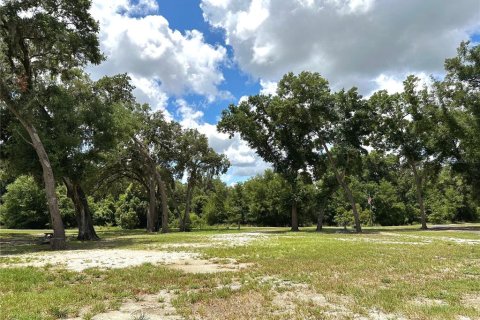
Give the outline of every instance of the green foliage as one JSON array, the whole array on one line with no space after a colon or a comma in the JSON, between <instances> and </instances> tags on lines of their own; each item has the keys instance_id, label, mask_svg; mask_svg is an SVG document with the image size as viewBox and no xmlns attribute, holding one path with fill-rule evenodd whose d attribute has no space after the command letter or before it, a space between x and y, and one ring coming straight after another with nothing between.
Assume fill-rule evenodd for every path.
<instances>
[{"instance_id":1,"label":"green foliage","mask_svg":"<svg viewBox=\"0 0 480 320\"><path fill-rule=\"evenodd\" d=\"M375 193L373 193L373 198L375 217L375 222L381 225L401 225L407 223L408 216L405 204L400 200L398 189L390 182L384 179L383 178L376 187Z\"/></svg>"},{"instance_id":2,"label":"green foliage","mask_svg":"<svg viewBox=\"0 0 480 320\"><path fill-rule=\"evenodd\" d=\"M466 188L463 177L459 175L454 175L452 171L444 169L437 180L429 187L427 192L426 203L429 221L436 224L443 223L449 223L457 221L472 220L479 217L477 217L474 209L469 206L469 200L470 196L468 188Z\"/></svg>"},{"instance_id":3,"label":"green foliage","mask_svg":"<svg viewBox=\"0 0 480 320\"><path fill-rule=\"evenodd\" d=\"M18 177L14 182L7 186L7 191L2 197L3 203L0 208L0 216L1 224L7 228L46 228L49 224L49 220L48 211L45 194L32 177L23 175Z\"/></svg>"},{"instance_id":4,"label":"green foliage","mask_svg":"<svg viewBox=\"0 0 480 320\"><path fill-rule=\"evenodd\" d=\"M138 197L138 193L133 184L131 184L127 189L125 193L120 196L116 204L117 208L115 213L116 219L116 223L124 229L132 229L140 227L142 223L145 219L147 207L147 202Z\"/></svg>"},{"instance_id":5,"label":"green foliage","mask_svg":"<svg viewBox=\"0 0 480 320\"><path fill-rule=\"evenodd\" d=\"M228 188L224 183L219 180L213 180L213 190L209 193L208 198L203 210L204 212L204 216L208 224L211 225L225 222L227 218L227 214L225 206L225 202L228 196Z\"/></svg>"},{"instance_id":6,"label":"green foliage","mask_svg":"<svg viewBox=\"0 0 480 320\"><path fill-rule=\"evenodd\" d=\"M63 185L59 185L56 189L58 197L59 207L60 211L65 227L71 228L77 226L76 215L74 206L72 201L67 195L67 188Z\"/></svg>"},{"instance_id":7,"label":"green foliage","mask_svg":"<svg viewBox=\"0 0 480 320\"><path fill-rule=\"evenodd\" d=\"M208 201L208 197L205 195L201 194L201 195L194 196L192 200L192 212L196 214L197 216L202 217L204 216L204 208L206 204Z\"/></svg>"},{"instance_id":8,"label":"green foliage","mask_svg":"<svg viewBox=\"0 0 480 320\"><path fill-rule=\"evenodd\" d=\"M49 227L50 223L45 193L34 178L31 176L21 175L13 182L6 187L6 192L2 197L2 204L0 207L0 223L6 227L11 228L28 228L39 229ZM67 227L73 227L77 225L74 207L71 200L67 196L66 188L62 185L57 187L57 191L59 206L63 221Z\"/></svg>"},{"instance_id":9,"label":"green foliage","mask_svg":"<svg viewBox=\"0 0 480 320\"><path fill-rule=\"evenodd\" d=\"M206 219L197 215L194 213L193 212L190 216L191 223L191 227L197 229L204 229L207 224Z\"/></svg>"},{"instance_id":10,"label":"green foliage","mask_svg":"<svg viewBox=\"0 0 480 320\"><path fill-rule=\"evenodd\" d=\"M289 222L290 215L289 208L290 210L291 189L286 181L280 175L276 174L269 169L262 175L258 175L244 183L244 187L246 200L248 208L248 212L246 215L246 222L259 225L278 226L286 226Z\"/></svg>"},{"instance_id":11,"label":"green foliage","mask_svg":"<svg viewBox=\"0 0 480 320\"><path fill-rule=\"evenodd\" d=\"M107 226L115 226L116 224L115 213L117 209L115 201L112 195L108 194L107 196L96 202L93 197L89 197L88 202L89 200L90 207L93 217L94 225Z\"/></svg>"}]
</instances>

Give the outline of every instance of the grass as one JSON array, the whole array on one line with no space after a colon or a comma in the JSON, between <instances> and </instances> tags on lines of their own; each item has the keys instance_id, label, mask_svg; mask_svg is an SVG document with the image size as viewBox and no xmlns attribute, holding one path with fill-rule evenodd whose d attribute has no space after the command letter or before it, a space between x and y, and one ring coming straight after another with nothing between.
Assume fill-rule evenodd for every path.
<instances>
[{"instance_id":1,"label":"grass","mask_svg":"<svg viewBox=\"0 0 480 320\"><path fill-rule=\"evenodd\" d=\"M162 266L147 264L135 267L108 270L88 269L80 273L52 267L14 267L19 254L48 251L48 246L36 244L35 240L43 234L43 230L0 230L1 251L0 262L10 267L0 269L0 319L55 319L82 314L87 319L98 313L117 308L127 298L138 298L142 294L152 294L166 288L173 295L172 302L178 313L187 318L226 319L278 319L305 318L322 319L333 315L326 307L305 299L308 294L321 294L330 304L340 306L333 318L348 319L351 315L340 312L343 307L354 313L368 317L373 310L394 315L401 315L408 319L457 319L459 315L478 320L480 312L474 305L464 303L465 296L480 298L480 244L462 243L451 239L480 240L480 225L470 224L467 230L420 231L417 227L365 228L364 235L337 233L337 228L327 228L323 233L316 233L310 227L294 234L283 228L247 228L239 231L259 231L267 233L269 237L252 242L245 246L224 246L172 248L166 250L199 252L220 262L232 257L239 262L253 263L252 267L241 271L213 274L195 274L185 273ZM240 232L236 230L213 230L165 234L145 234L142 230L126 231L104 228L98 231L103 241L84 243L74 240L74 230L69 231L69 249L113 248L162 250L162 245L176 243L209 243L212 235ZM277 297L286 297L280 306L276 301ZM417 303L417 301L440 301L441 303ZM294 290L296 285L308 286L300 289ZM232 289L231 284L238 284L239 289ZM290 307L291 314L281 313Z\"/></svg>"}]
</instances>

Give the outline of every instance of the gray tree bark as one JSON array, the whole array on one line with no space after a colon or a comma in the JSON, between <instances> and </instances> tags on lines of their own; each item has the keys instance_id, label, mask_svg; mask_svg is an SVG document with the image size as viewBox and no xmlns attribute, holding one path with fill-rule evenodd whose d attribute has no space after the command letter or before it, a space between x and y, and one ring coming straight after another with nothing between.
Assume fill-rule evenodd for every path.
<instances>
[{"instance_id":1,"label":"gray tree bark","mask_svg":"<svg viewBox=\"0 0 480 320\"><path fill-rule=\"evenodd\" d=\"M317 232L321 232L323 228L323 222L325 210L325 206L323 203L320 205L319 212L317 218L317 225L316 230Z\"/></svg>"},{"instance_id":2,"label":"gray tree bark","mask_svg":"<svg viewBox=\"0 0 480 320\"><path fill-rule=\"evenodd\" d=\"M149 177L149 178L148 190L149 192L149 208L147 218L147 232L154 232L158 231L157 226L158 218L158 214L156 208L156 186L154 176Z\"/></svg>"},{"instance_id":3,"label":"gray tree bark","mask_svg":"<svg viewBox=\"0 0 480 320\"><path fill-rule=\"evenodd\" d=\"M295 199L292 204L291 215L292 222L291 223L291 231L299 231L298 214L297 202Z\"/></svg>"},{"instance_id":4,"label":"gray tree bark","mask_svg":"<svg viewBox=\"0 0 480 320\"><path fill-rule=\"evenodd\" d=\"M13 106L6 102L7 108L8 108L17 118L27 132L31 140L31 143L39 159L42 169L44 183L53 232L53 236L50 240L50 245L53 250L62 250L66 248L66 242L65 231L58 204L58 199L55 188L55 180L49 157L39 136L34 126L22 117Z\"/></svg>"},{"instance_id":5,"label":"gray tree bark","mask_svg":"<svg viewBox=\"0 0 480 320\"><path fill-rule=\"evenodd\" d=\"M67 194L73 202L75 209L78 228L78 232L77 239L81 241L85 241L98 240L100 239L96 233L93 225L93 221L90 209L87 198L80 184L72 182L69 178L63 177L64 183L67 189Z\"/></svg>"}]
</instances>

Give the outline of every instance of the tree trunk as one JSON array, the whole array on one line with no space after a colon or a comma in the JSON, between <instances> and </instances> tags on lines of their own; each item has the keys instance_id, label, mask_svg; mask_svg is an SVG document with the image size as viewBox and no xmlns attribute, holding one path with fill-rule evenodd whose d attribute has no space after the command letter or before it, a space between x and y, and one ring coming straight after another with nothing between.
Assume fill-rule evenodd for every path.
<instances>
[{"instance_id":1,"label":"tree trunk","mask_svg":"<svg viewBox=\"0 0 480 320\"><path fill-rule=\"evenodd\" d=\"M191 231L190 211L191 209L191 201L193 190L193 182L191 178L190 178L187 185L186 203L185 210L184 218L182 219L181 230L182 231Z\"/></svg>"},{"instance_id":2,"label":"tree trunk","mask_svg":"<svg viewBox=\"0 0 480 320\"><path fill-rule=\"evenodd\" d=\"M325 151L329 160L329 162L332 166L335 174L335 176L338 182L342 187L351 205L353 214L354 215L355 227L357 233L361 233L362 232L360 220L358 210L357 212L356 203L353 194L344 179L339 173L334 160L327 146L323 141L322 143Z\"/></svg>"},{"instance_id":3,"label":"tree trunk","mask_svg":"<svg viewBox=\"0 0 480 320\"><path fill-rule=\"evenodd\" d=\"M32 143L31 143L38 156L43 172L43 177L49 210L53 232L53 236L50 240L50 245L53 250L62 250L66 248L66 242L65 231L58 204L58 199L55 188L55 179L48 156L41 140L40 139L34 126L28 122L17 112L15 108L8 103L6 103L8 108L17 118L28 133Z\"/></svg>"},{"instance_id":4,"label":"tree trunk","mask_svg":"<svg viewBox=\"0 0 480 320\"><path fill-rule=\"evenodd\" d=\"M163 233L167 233L169 232L168 219L168 211L167 194L165 185L162 180L162 182L160 185L160 189L162 205L162 227L161 232Z\"/></svg>"},{"instance_id":5,"label":"tree trunk","mask_svg":"<svg viewBox=\"0 0 480 320\"><path fill-rule=\"evenodd\" d=\"M167 191L166 186L161 177L157 169L154 161L153 161L145 147L141 141L134 137L133 136L133 141L138 147L138 149L143 156L147 164L149 165L151 173L155 178L159 187L161 199L162 207L162 226L161 233L169 233L168 222L168 210L167 195Z\"/></svg>"},{"instance_id":6,"label":"tree trunk","mask_svg":"<svg viewBox=\"0 0 480 320\"><path fill-rule=\"evenodd\" d=\"M412 170L414 174L416 186L417 201L418 201L421 217L421 229L425 230L428 228L427 225L426 220L426 215L423 198L423 183L422 178L418 172L415 163L411 163Z\"/></svg>"},{"instance_id":7,"label":"tree trunk","mask_svg":"<svg viewBox=\"0 0 480 320\"><path fill-rule=\"evenodd\" d=\"M342 186L344 190L351 205L354 217L355 226L357 234L362 232L360 220L358 211L357 210L356 203L353 194L350 189L347 183L343 180Z\"/></svg>"},{"instance_id":8,"label":"tree trunk","mask_svg":"<svg viewBox=\"0 0 480 320\"><path fill-rule=\"evenodd\" d=\"M323 228L323 222L325 210L325 206L323 203L320 205L319 212L317 218L317 225L316 230L317 232L321 232Z\"/></svg>"},{"instance_id":9,"label":"tree trunk","mask_svg":"<svg viewBox=\"0 0 480 320\"><path fill-rule=\"evenodd\" d=\"M292 223L291 227L291 231L299 231L298 220L297 203L295 199L292 204L291 215Z\"/></svg>"},{"instance_id":10,"label":"tree trunk","mask_svg":"<svg viewBox=\"0 0 480 320\"><path fill-rule=\"evenodd\" d=\"M88 202L86 195L81 187L79 183L73 183L68 177L63 177L64 183L67 189L67 194L73 202L75 208L77 224L78 224L78 230L77 240L84 241L99 240L93 225L93 221Z\"/></svg>"},{"instance_id":11,"label":"tree trunk","mask_svg":"<svg viewBox=\"0 0 480 320\"><path fill-rule=\"evenodd\" d=\"M149 190L149 208L147 218L147 232L154 232L158 231L157 226L158 216L156 208L156 188L154 175L153 176L149 177L148 192Z\"/></svg>"}]
</instances>

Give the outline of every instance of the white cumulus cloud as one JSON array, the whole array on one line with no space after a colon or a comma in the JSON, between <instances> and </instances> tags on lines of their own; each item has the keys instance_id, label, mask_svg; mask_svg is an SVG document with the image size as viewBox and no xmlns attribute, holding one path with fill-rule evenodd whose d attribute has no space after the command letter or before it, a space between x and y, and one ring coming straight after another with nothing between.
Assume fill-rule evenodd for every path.
<instances>
[{"instance_id":1,"label":"white cumulus cloud","mask_svg":"<svg viewBox=\"0 0 480 320\"><path fill-rule=\"evenodd\" d=\"M334 88L357 86L363 94L368 94L380 83L386 85L387 77L400 78L408 72L431 74L442 74L444 59L455 55L455 49L462 40L467 40L471 34L480 32L480 4L478 0L451 1L447 0L391 0L387 1L373 0L232 0L226 1L202 0L201 6L205 19L211 26L224 30L227 44L232 46L235 60L243 71L262 81L277 81L286 73L292 71L297 73L304 70L319 72L330 81Z\"/></svg>"},{"instance_id":2,"label":"white cumulus cloud","mask_svg":"<svg viewBox=\"0 0 480 320\"><path fill-rule=\"evenodd\" d=\"M230 140L229 135L217 131L216 125L208 123L202 121L203 113L193 106L188 105L186 101L182 99L177 99L176 103L181 125L186 128L194 128L206 135L209 141L209 145L218 153L225 154L231 163L231 167L227 173L221 178L228 183L232 183L240 180L244 180L250 176L262 173L265 169L271 167L259 157L238 134L234 135Z\"/></svg>"},{"instance_id":3,"label":"white cumulus cloud","mask_svg":"<svg viewBox=\"0 0 480 320\"><path fill-rule=\"evenodd\" d=\"M227 58L226 49L220 45L213 45L206 43L202 33L196 30L190 30L183 32L171 29L167 20L158 13L159 7L155 0L142 0L134 4L127 0L115 0L109 1L95 0L92 5L91 12L94 18L98 20L100 25L100 41L102 50L107 57L106 61L99 66L93 66L88 69L95 77L107 74L127 73L132 76L133 82L137 87L138 97L158 108L163 108L168 96L180 96L187 93L192 93L204 96L210 101L219 97L223 97L227 94L218 90L218 86L223 82L224 78L220 68Z\"/></svg>"}]
</instances>

